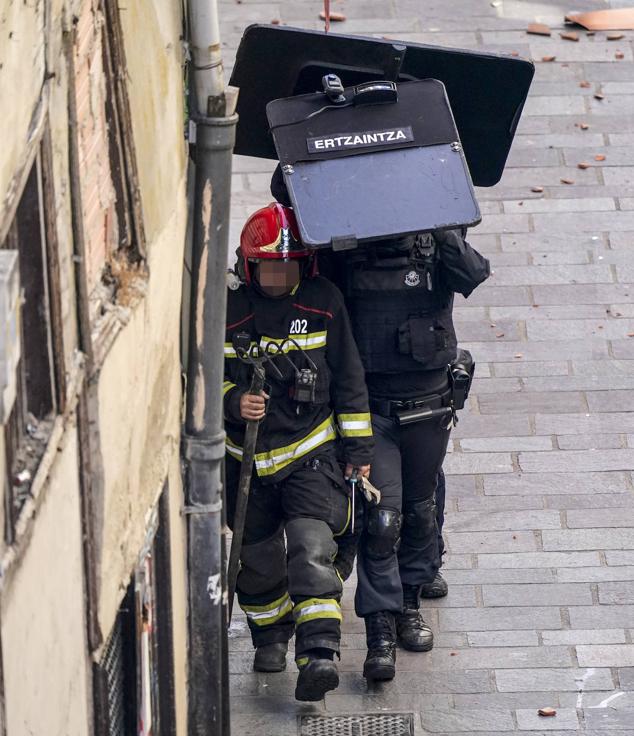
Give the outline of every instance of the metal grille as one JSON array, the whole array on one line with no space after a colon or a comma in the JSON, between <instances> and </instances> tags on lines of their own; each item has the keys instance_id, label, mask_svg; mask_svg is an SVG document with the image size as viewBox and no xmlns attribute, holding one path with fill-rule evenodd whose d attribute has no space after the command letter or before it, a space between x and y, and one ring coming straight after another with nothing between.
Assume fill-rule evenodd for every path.
<instances>
[{"instance_id":1,"label":"metal grille","mask_svg":"<svg viewBox=\"0 0 634 736\"><path fill-rule=\"evenodd\" d=\"M372 714L338 715L329 716L305 715L300 717L299 730L300 736L414 736L413 713L378 713Z\"/></svg>"},{"instance_id":2,"label":"metal grille","mask_svg":"<svg viewBox=\"0 0 634 736\"><path fill-rule=\"evenodd\" d=\"M125 727L125 682L123 652L123 642L121 616L117 616L115 623L105 647L101 662L102 667L106 674L107 686L109 736L126 736Z\"/></svg>"}]
</instances>

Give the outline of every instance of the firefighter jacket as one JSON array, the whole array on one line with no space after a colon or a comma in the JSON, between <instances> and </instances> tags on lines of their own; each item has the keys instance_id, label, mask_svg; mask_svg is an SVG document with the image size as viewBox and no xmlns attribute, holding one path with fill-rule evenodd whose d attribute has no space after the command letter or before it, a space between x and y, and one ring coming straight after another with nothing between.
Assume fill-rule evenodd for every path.
<instances>
[{"instance_id":1,"label":"firefighter jacket","mask_svg":"<svg viewBox=\"0 0 634 736\"><path fill-rule=\"evenodd\" d=\"M443 369L456 357L457 343L452 316L454 291L467 296L490 274L489 262L467 244L458 231L448 230L420 236L395 239L371 246L348 257L346 295L352 326L363 364L367 373L396 373Z\"/></svg>"},{"instance_id":2,"label":"firefighter jacket","mask_svg":"<svg viewBox=\"0 0 634 736\"><path fill-rule=\"evenodd\" d=\"M277 482L290 474L294 468L341 438L345 461L357 466L371 463L373 441L364 372L353 336L341 293L330 281L318 276L302 280L291 294L278 298L263 295L256 286L242 286L237 290L228 292L225 356L224 406L228 453L237 459L241 459L245 423L240 414L240 396L249 390L253 368L238 358L233 342L234 333L247 333L252 346L257 345L261 350L278 351L273 365L266 363L266 392L270 397L265 418L260 422L255 457L255 469L259 478L267 482ZM300 403L294 399L297 371L308 368L317 370L314 401Z\"/></svg>"}]
</instances>

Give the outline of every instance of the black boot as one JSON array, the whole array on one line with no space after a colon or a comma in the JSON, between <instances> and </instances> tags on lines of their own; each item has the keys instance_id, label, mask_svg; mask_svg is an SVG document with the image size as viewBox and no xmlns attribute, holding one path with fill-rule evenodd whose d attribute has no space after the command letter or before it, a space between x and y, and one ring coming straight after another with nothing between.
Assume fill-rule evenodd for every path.
<instances>
[{"instance_id":1,"label":"black boot","mask_svg":"<svg viewBox=\"0 0 634 736\"><path fill-rule=\"evenodd\" d=\"M433 646L433 634L431 629L424 621L419 610L419 586L403 584L404 609L402 613L396 616L396 627L399 643L404 649L421 652L431 650Z\"/></svg>"},{"instance_id":2,"label":"black boot","mask_svg":"<svg viewBox=\"0 0 634 736\"><path fill-rule=\"evenodd\" d=\"M256 672L281 672L285 670L286 666L286 656L288 648L288 642L277 642L261 646L256 648L253 667Z\"/></svg>"},{"instance_id":3,"label":"black boot","mask_svg":"<svg viewBox=\"0 0 634 736\"><path fill-rule=\"evenodd\" d=\"M365 617L366 636L368 651L364 665L363 676L370 680L390 680L394 678L395 674L396 648L396 633L394 615L389 612L384 611L371 614Z\"/></svg>"},{"instance_id":4,"label":"black boot","mask_svg":"<svg viewBox=\"0 0 634 736\"><path fill-rule=\"evenodd\" d=\"M331 652L329 658L324 657L325 652L318 650L308 652L296 660L299 670L295 692L295 699L301 701L314 702L322 700L326 692L336 689L339 683L339 675Z\"/></svg>"},{"instance_id":5,"label":"black boot","mask_svg":"<svg viewBox=\"0 0 634 736\"><path fill-rule=\"evenodd\" d=\"M446 596L448 593L448 585L446 581L439 571L431 583L423 584L420 591L420 597L430 599L438 598Z\"/></svg>"}]
</instances>

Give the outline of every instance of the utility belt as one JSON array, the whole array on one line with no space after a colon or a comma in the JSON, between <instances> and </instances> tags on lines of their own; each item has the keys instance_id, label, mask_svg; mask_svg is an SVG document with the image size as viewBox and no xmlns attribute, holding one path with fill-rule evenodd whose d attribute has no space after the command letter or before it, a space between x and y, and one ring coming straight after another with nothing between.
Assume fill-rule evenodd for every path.
<instances>
[{"instance_id":1,"label":"utility belt","mask_svg":"<svg viewBox=\"0 0 634 736\"><path fill-rule=\"evenodd\" d=\"M469 351L459 349L457 358L448 367L449 388L445 392L403 400L379 399L370 397L369 404L371 412L386 417L394 418L399 425L406 425L421 421L447 418L446 428L457 424L458 420L456 412L464 407L471 387L475 369L475 363Z\"/></svg>"},{"instance_id":2,"label":"utility belt","mask_svg":"<svg viewBox=\"0 0 634 736\"><path fill-rule=\"evenodd\" d=\"M454 410L452 406L453 391L451 387L441 394L431 394L423 397L404 400L397 400L370 398L369 403L371 412L386 417L394 418L399 425L406 425L421 421L446 418L449 424L454 421Z\"/></svg>"}]
</instances>

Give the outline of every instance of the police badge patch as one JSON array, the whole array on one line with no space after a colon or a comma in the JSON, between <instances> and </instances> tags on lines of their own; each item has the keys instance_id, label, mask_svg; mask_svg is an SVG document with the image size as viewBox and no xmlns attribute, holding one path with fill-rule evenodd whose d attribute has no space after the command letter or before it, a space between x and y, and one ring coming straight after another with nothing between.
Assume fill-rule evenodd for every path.
<instances>
[{"instance_id":1,"label":"police badge patch","mask_svg":"<svg viewBox=\"0 0 634 736\"><path fill-rule=\"evenodd\" d=\"M404 281L405 285L413 287L420 285L420 276L416 271L412 270L406 274Z\"/></svg>"}]
</instances>

